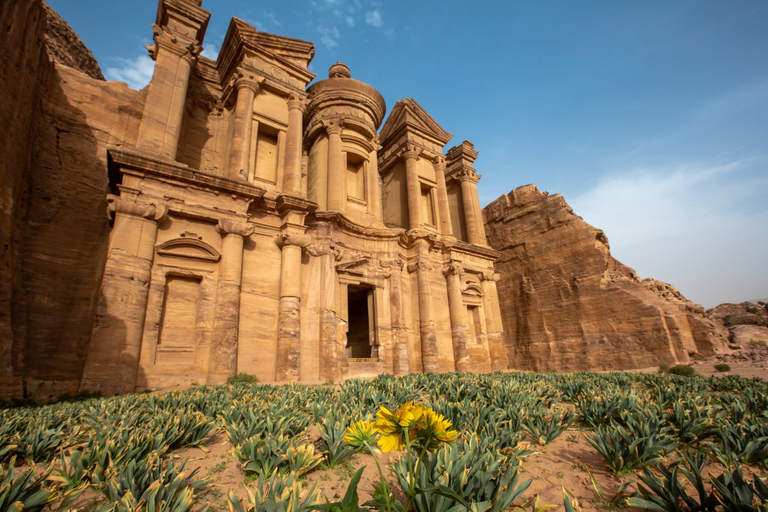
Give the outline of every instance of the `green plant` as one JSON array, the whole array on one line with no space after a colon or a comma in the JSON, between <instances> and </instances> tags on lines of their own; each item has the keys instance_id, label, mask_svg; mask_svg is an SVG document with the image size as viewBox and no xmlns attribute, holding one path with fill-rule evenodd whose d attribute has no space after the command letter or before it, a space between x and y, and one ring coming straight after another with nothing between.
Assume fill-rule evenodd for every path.
<instances>
[{"instance_id":1,"label":"green plant","mask_svg":"<svg viewBox=\"0 0 768 512\"><path fill-rule=\"evenodd\" d=\"M353 454L356 451L348 445L343 440L347 432L347 428L336 413L330 411L317 426L325 446L324 454L329 467L332 468Z\"/></svg>"},{"instance_id":2,"label":"green plant","mask_svg":"<svg viewBox=\"0 0 768 512\"><path fill-rule=\"evenodd\" d=\"M764 347L767 345L765 340L761 340L751 339L748 344L750 346L755 346Z\"/></svg>"},{"instance_id":3,"label":"green plant","mask_svg":"<svg viewBox=\"0 0 768 512\"><path fill-rule=\"evenodd\" d=\"M661 364L659 367L658 372L660 374L664 374L669 373L671 368L670 366L665 364Z\"/></svg>"},{"instance_id":4,"label":"green plant","mask_svg":"<svg viewBox=\"0 0 768 512\"><path fill-rule=\"evenodd\" d=\"M728 364L720 363L722 364L718 364L714 365L714 369L718 372L728 372L732 369L731 368Z\"/></svg>"},{"instance_id":5,"label":"green plant","mask_svg":"<svg viewBox=\"0 0 768 512\"><path fill-rule=\"evenodd\" d=\"M537 440L539 444L543 446L548 444L561 435L570 425L574 421L575 414L571 411L564 412L560 411L548 416L535 416L526 418L523 424L523 428Z\"/></svg>"},{"instance_id":6,"label":"green plant","mask_svg":"<svg viewBox=\"0 0 768 512\"><path fill-rule=\"evenodd\" d=\"M258 384L259 380L257 376L246 373L238 373L227 378L226 383L228 385L251 385Z\"/></svg>"},{"instance_id":7,"label":"green plant","mask_svg":"<svg viewBox=\"0 0 768 512\"><path fill-rule=\"evenodd\" d=\"M606 460L614 473L621 474L629 473L633 469L656 464L668 453L674 450L678 446L674 442L666 438L663 434L651 433L651 435L633 438L623 427L616 425L606 427L600 427L591 435L586 435L587 440Z\"/></svg>"},{"instance_id":8,"label":"green plant","mask_svg":"<svg viewBox=\"0 0 768 512\"><path fill-rule=\"evenodd\" d=\"M247 489L248 496L244 507L240 499L236 497L231 490L228 494L228 504L230 512L300 512L308 510L319 502L320 492L317 488L317 482L307 493L302 493L298 479L293 475L284 475L276 474L269 478L265 478L263 474L259 476L256 486Z\"/></svg>"},{"instance_id":9,"label":"green plant","mask_svg":"<svg viewBox=\"0 0 768 512\"><path fill-rule=\"evenodd\" d=\"M677 365L669 369L669 374L676 375L686 377L693 377L696 373L695 369L689 366L683 365Z\"/></svg>"},{"instance_id":10,"label":"green plant","mask_svg":"<svg viewBox=\"0 0 768 512\"><path fill-rule=\"evenodd\" d=\"M631 480L619 486L619 487L610 500L607 499L603 493L597 481L591 471L587 468L591 483L602 503L611 510L618 508L621 509L626 508L629 500L637 495L638 491L627 492L628 487L633 484L636 480Z\"/></svg>"},{"instance_id":11,"label":"green plant","mask_svg":"<svg viewBox=\"0 0 768 512\"><path fill-rule=\"evenodd\" d=\"M33 468L27 469L18 476L14 475L15 456L10 461L9 467L7 471L0 465L0 511L19 511L26 510L39 511L48 504L54 502L57 498L57 492L44 487L44 483L51 469L42 475L38 476Z\"/></svg>"}]
</instances>

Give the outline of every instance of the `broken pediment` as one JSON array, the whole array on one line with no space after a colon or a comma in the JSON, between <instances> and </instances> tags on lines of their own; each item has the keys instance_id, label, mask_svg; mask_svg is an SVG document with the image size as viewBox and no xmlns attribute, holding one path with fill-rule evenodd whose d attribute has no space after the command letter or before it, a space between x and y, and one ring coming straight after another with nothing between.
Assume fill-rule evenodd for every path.
<instances>
[{"instance_id":1,"label":"broken pediment","mask_svg":"<svg viewBox=\"0 0 768 512\"><path fill-rule=\"evenodd\" d=\"M159 255L194 259L215 262L219 261L221 255L215 248L205 242L198 236L193 233L186 232L181 234L181 237L170 240L157 245L156 250Z\"/></svg>"},{"instance_id":2,"label":"broken pediment","mask_svg":"<svg viewBox=\"0 0 768 512\"><path fill-rule=\"evenodd\" d=\"M453 136L446 131L414 100L410 98L406 98L398 101L393 108L387 121L383 127L380 134L380 139L384 145L403 131L413 131L427 138L436 141L442 148Z\"/></svg>"}]
</instances>

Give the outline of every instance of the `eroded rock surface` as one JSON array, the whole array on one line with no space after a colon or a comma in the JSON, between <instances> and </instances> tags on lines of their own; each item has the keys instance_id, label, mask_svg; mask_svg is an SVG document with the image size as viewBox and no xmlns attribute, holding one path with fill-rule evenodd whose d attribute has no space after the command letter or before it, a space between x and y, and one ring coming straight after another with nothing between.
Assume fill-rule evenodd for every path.
<instances>
[{"instance_id":1,"label":"eroded rock surface","mask_svg":"<svg viewBox=\"0 0 768 512\"><path fill-rule=\"evenodd\" d=\"M494 201L483 210L488 243L502 254L496 266L501 277L498 287L509 359L513 368L536 370L603 370L641 368L667 364L686 363L694 352L707 354L725 350L723 331L705 315L702 307L688 301L672 286L650 279L640 279L633 270L612 258L606 235L576 216L561 195L549 195L528 184Z\"/></svg>"},{"instance_id":2,"label":"eroded rock surface","mask_svg":"<svg viewBox=\"0 0 768 512\"><path fill-rule=\"evenodd\" d=\"M768 345L768 305L763 303L744 302L739 304L728 303L719 305L706 311L709 317L716 322L720 323L727 328L729 339L734 349L740 349L749 346L753 347Z\"/></svg>"}]
</instances>

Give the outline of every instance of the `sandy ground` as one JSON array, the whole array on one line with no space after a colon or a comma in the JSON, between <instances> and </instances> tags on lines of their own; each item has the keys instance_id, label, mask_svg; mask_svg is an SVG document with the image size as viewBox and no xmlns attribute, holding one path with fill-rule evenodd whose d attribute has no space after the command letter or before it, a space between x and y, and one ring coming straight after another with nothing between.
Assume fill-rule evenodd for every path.
<instances>
[{"instance_id":1,"label":"sandy ground","mask_svg":"<svg viewBox=\"0 0 768 512\"><path fill-rule=\"evenodd\" d=\"M523 495L526 510L533 510L534 500L539 499L538 506L555 505L551 510L564 510L562 492L563 487L572 498L577 498L584 511L610 510L600 500L591 483L587 469L593 473L604 495L610 499L622 483L637 479L634 475L620 478L613 474L605 460L586 440L585 433L572 427L547 446L538 446L533 438L526 439L537 452L523 459L521 465L521 480L532 478L532 484ZM210 504L214 510L228 510L227 496L230 491L243 500L247 495L246 488L255 484L254 479L245 475L232 454L232 448L224 432L220 432L205 445L207 452L195 447L175 452L174 456L180 461L188 458L187 470L198 468L197 477L210 479L211 483L203 489L199 505ZM308 474L301 483L306 490L316 483L328 501L338 501L344 496L349 481L356 470L366 466L358 489L361 504L369 498L379 477L372 455L358 454L332 469L322 467ZM759 361L728 362L731 368L730 374L768 379L768 365L765 358ZM714 371L714 365L723 361L714 358L692 362L698 374L706 376L727 374ZM88 490L72 508L87 509L99 501L96 495ZM394 480L385 467L395 454L381 454L380 461L391 484ZM741 466L750 479L754 473L766 478L766 473L757 468ZM712 464L706 469L720 475L722 468L717 464ZM309 429L314 441L320 441L316 429Z\"/></svg>"}]
</instances>

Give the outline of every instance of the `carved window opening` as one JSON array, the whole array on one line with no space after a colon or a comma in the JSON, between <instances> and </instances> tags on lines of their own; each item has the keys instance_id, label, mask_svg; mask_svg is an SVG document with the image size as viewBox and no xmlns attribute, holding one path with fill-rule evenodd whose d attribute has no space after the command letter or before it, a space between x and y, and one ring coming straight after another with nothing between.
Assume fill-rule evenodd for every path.
<instances>
[{"instance_id":1,"label":"carved window opening","mask_svg":"<svg viewBox=\"0 0 768 512\"><path fill-rule=\"evenodd\" d=\"M264 123L257 123L253 145L251 169L253 169L252 181L264 181L274 184L277 182L277 174L280 132L279 130Z\"/></svg>"},{"instance_id":2,"label":"carved window opening","mask_svg":"<svg viewBox=\"0 0 768 512\"><path fill-rule=\"evenodd\" d=\"M421 185L421 202L420 206L422 223L426 224L432 227L436 226L435 212L434 203L435 205L434 196L434 187L422 182Z\"/></svg>"},{"instance_id":3,"label":"carved window opening","mask_svg":"<svg viewBox=\"0 0 768 512\"><path fill-rule=\"evenodd\" d=\"M350 201L365 204L366 200L365 174L365 161L363 157L354 153L346 153L346 162L347 168L346 177L347 199Z\"/></svg>"},{"instance_id":4,"label":"carved window opening","mask_svg":"<svg viewBox=\"0 0 768 512\"><path fill-rule=\"evenodd\" d=\"M155 362L186 363L193 357L197 338L197 330L198 304L200 300L201 276L182 276L170 274L166 277L157 349L159 359ZM160 361L159 353L165 353Z\"/></svg>"},{"instance_id":5,"label":"carved window opening","mask_svg":"<svg viewBox=\"0 0 768 512\"><path fill-rule=\"evenodd\" d=\"M477 339L483 332L482 327L482 320L480 312L480 306L468 306L467 310L467 315L469 326L469 333Z\"/></svg>"},{"instance_id":6,"label":"carved window opening","mask_svg":"<svg viewBox=\"0 0 768 512\"><path fill-rule=\"evenodd\" d=\"M364 359L378 359L378 350L376 337L375 316L375 287L368 285L349 285L347 289L347 338L346 355L351 360Z\"/></svg>"}]
</instances>

